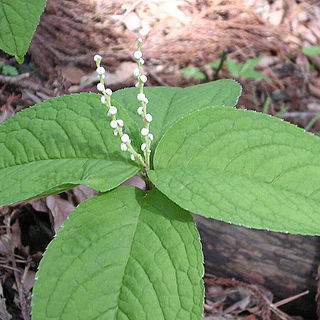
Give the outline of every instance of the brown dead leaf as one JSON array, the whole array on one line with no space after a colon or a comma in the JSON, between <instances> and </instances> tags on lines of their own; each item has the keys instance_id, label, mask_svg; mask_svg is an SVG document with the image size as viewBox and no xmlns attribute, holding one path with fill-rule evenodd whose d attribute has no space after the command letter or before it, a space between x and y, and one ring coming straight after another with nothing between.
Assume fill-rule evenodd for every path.
<instances>
[{"instance_id":1,"label":"brown dead leaf","mask_svg":"<svg viewBox=\"0 0 320 320\"><path fill-rule=\"evenodd\" d=\"M44 212L48 213L48 208L46 204L46 200L42 198L43 199L37 199L29 200L28 203L31 204L31 205L35 211Z\"/></svg>"},{"instance_id":2,"label":"brown dead leaf","mask_svg":"<svg viewBox=\"0 0 320 320\"><path fill-rule=\"evenodd\" d=\"M308 83L308 88L310 93L314 96L318 98L320 98L320 91L319 87L315 86L310 83Z\"/></svg>"},{"instance_id":3,"label":"brown dead leaf","mask_svg":"<svg viewBox=\"0 0 320 320\"><path fill-rule=\"evenodd\" d=\"M35 281L35 274L37 274L33 271L29 270L23 274L23 277L21 282L23 286L25 294L26 293L28 293L33 288Z\"/></svg>"},{"instance_id":4,"label":"brown dead leaf","mask_svg":"<svg viewBox=\"0 0 320 320\"><path fill-rule=\"evenodd\" d=\"M133 72L136 67L137 67L136 63L125 61L127 62L122 62L117 69L118 70L114 73L105 72L105 84L108 86L115 86L123 83L133 77ZM82 77L81 79L79 88L80 90L86 87L93 85L93 84L98 82L98 77L95 71Z\"/></svg>"},{"instance_id":5,"label":"brown dead leaf","mask_svg":"<svg viewBox=\"0 0 320 320\"><path fill-rule=\"evenodd\" d=\"M93 197L99 193L99 192L85 185L80 185L72 189L72 191L76 198L78 203L80 203L88 199Z\"/></svg>"},{"instance_id":6,"label":"brown dead leaf","mask_svg":"<svg viewBox=\"0 0 320 320\"><path fill-rule=\"evenodd\" d=\"M15 248L21 248L23 247L21 243L21 231L20 227L19 222L17 219L14 224L11 227L11 240L14 247Z\"/></svg>"},{"instance_id":7,"label":"brown dead leaf","mask_svg":"<svg viewBox=\"0 0 320 320\"><path fill-rule=\"evenodd\" d=\"M84 71L76 67L72 66L66 66L61 69L61 70L63 77L71 83L74 84L79 84L83 76L85 75Z\"/></svg>"},{"instance_id":8,"label":"brown dead leaf","mask_svg":"<svg viewBox=\"0 0 320 320\"><path fill-rule=\"evenodd\" d=\"M55 232L58 232L61 227L62 224L67 217L74 209L74 205L58 196L59 195L53 195L55 196L50 196L46 198L46 203L53 217L54 221L54 228Z\"/></svg>"},{"instance_id":9,"label":"brown dead leaf","mask_svg":"<svg viewBox=\"0 0 320 320\"><path fill-rule=\"evenodd\" d=\"M135 175L121 184L121 186L133 186L138 188L142 190L146 190L146 185L142 178L138 177L140 176Z\"/></svg>"}]
</instances>

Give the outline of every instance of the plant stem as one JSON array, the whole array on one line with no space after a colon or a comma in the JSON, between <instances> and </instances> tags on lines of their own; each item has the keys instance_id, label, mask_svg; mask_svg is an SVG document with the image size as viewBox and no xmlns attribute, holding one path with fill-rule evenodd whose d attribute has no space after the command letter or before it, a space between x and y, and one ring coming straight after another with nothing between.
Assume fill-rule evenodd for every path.
<instances>
[{"instance_id":1,"label":"plant stem","mask_svg":"<svg viewBox=\"0 0 320 320\"><path fill-rule=\"evenodd\" d=\"M220 62L218 66L214 75L213 79L216 80L218 79L219 73L223 66L224 62L226 58L227 52L225 49L220 55Z\"/></svg>"}]
</instances>

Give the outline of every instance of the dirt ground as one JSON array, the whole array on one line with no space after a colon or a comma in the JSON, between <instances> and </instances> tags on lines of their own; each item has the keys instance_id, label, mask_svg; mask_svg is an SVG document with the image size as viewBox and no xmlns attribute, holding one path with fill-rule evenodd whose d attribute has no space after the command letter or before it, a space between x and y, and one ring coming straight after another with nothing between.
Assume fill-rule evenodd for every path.
<instances>
[{"instance_id":1,"label":"dirt ground","mask_svg":"<svg viewBox=\"0 0 320 320\"><path fill-rule=\"evenodd\" d=\"M103 64L107 71L107 84L113 90L135 85L135 80L132 72L135 66L132 54L141 30L146 33L142 49L145 62L144 71L148 78L147 86L178 86L183 87L222 78L235 78L244 88L238 106L278 116L317 134L320 130L320 56L307 56L302 52L302 48L320 44L320 1L276 0L131 0L124 1L108 0L48 0L47 7L32 41L30 49L23 65L17 65L12 57L0 52L0 63L16 67L20 75L14 76L0 74L0 124L21 110L52 97L78 92L96 91L97 80L93 56L98 53L103 56ZM58 195L0 208L0 319L28 319L33 283L38 264L46 247L67 216L77 204L97 193L86 187L80 186ZM304 319L304 315L292 317L278 308L289 301L272 302L272 292L236 280L216 278L208 275L206 279L206 299L204 320L231 319ZM272 80L233 77L225 64L218 70L206 64L228 57L238 63L244 63L250 58L255 58L265 55L256 69ZM205 79L199 80L184 74L183 68L198 68ZM300 297L288 297L290 301Z\"/></svg>"}]
</instances>

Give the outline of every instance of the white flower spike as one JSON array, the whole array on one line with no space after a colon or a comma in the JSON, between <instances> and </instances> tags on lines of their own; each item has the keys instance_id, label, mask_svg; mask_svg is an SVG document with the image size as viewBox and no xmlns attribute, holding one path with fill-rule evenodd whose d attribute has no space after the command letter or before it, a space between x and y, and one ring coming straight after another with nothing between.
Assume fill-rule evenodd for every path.
<instances>
[{"instance_id":1,"label":"white flower spike","mask_svg":"<svg viewBox=\"0 0 320 320\"><path fill-rule=\"evenodd\" d=\"M117 127L117 121L116 120L112 120L110 123L111 128L116 129Z\"/></svg>"},{"instance_id":2,"label":"white flower spike","mask_svg":"<svg viewBox=\"0 0 320 320\"><path fill-rule=\"evenodd\" d=\"M139 93L137 96L137 99L140 101L144 101L146 98L144 94L143 93Z\"/></svg>"},{"instance_id":3,"label":"white flower spike","mask_svg":"<svg viewBox=\"0 0 320 320\"><path fill-rule=\"evenodd\" d=\"M111 115L116 115L117 113L117 108L115 106L111 106L109 109L109 112L107 112Z\"/></svg>"},{"instance_id":4,"label":"white flower spike","mask_svg":"<svg viewBox=\"0 0 320 320\"><path fill-rule=\"evenodd\" d=\"M130 139L128 135L126 134L125 134L121 137L121 141L124 143L129 143L130 141Z\"/></svg>"},{"instance_id":5,"label":"white flower spike","mask_svg":"<svg viewBox=\"0 0 320 320\"><path fill-rule=\"evenodd\" d=\"M102 67L98 67L96 70L96 71L99 75L103 75L105 73L105 69Z\"/></svg>"},{"instance_id":6,"label":"white flower spike","mask_svg":"<svg viewBox=\"0 0 320 320\"><path fill-rule=\"evenodd\" d=\"M140 115L142 115L143 111L143 107L141 106L137 109L137 113Z\"/></svg>"},{"instance_id":7,"label":"white flower spike","mask_svg":"<svg viewBox=\"0 0 320 320\"><path fill-rule=\"evenodd\" d=\"M120 145L122 151L127 151L128 149L126 144L125 143L121 143L121 147Z\"/></svg>"},{"instance_id":8,"label":"white flower spike","mask_svg":"<svg viewBox=\"0 0 320 320\"><path fill-rule=\"evenodd\" d=\"M106 94L109 96L113 95L112 94L112 90L109 88L106 89Z\"/></svg>"},{"instance_id":9,"label":"white flower spike","mask_svg":"<svg viewBox=\"0 0 320 320\"><path fill-rule=\"evenodd\" d=\"M134 52L134 58L138 60L139 59L143 56L142 55L141 51L138 51Z\"/></svg>"},{"instance_id":10,"label":"white flower spike","mask_svg":"<svg viewBox=\"0 0 320 320\"><path fill-rule=\"evenodd\" d=\"M149 132L149 129L147 128L142 128L141 131L142 136L147 136Z\"/></svg>"},{"instance_id":11,"label":"white flower spike","mask_svg":"<svg viewBox=\"0 0 320 320\"><path fill-rule=\"evenodd\" d=\"M140 31L140 35L142 36L146 36L149 32L151 30L147 27L143 27Z\"/></svg>"},{"instance_id":12,"label":"white flower spike","mask_svg":"<svg viewBox=\"0 0 320 320\"><path fill-rule=\"evenodd\" d=\"M125 126L124 125L124 123L122 119L118 119L120 120L117 120L117 124L121 127Z\"/></svg>"},{"instance_id":13,"label":"white flower spike","mask_svg":"<svg viewBox=\"0 0 320 320\"><path fill-rule=\"evenodd\" d=\"M105 90L105 87L103 83L98 83L97 86L97 90L102 92L103 91Z\"/></svg>"},{"instance_id":14,"label":"white flower spike","mask_svg":"<svg viewBox=\"0 0 320 320\"><path fill-rule=\"evenodd\" d=\"M150 114L146 114L145 119L146 117L146 121L150 123L151 121L152 123L152 115Z\"/></svg>"}]
</instances>

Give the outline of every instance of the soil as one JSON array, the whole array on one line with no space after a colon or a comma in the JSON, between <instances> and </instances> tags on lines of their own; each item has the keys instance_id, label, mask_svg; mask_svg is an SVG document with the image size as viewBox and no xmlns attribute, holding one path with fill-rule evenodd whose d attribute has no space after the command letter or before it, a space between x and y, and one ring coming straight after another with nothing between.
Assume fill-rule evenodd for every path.
<instances>
[{"instance_id":1,"label":"soil","mask_svg":"<svg viewBox=\"0 0 320 320\"><path fill-rule=\"evenodd\" d=\"M147 86L176 86L183 87L223 78L233 78L225 64L219 72L206 65L225 56L244 64L248 59L266 55L255 69L273 80L235 78L244 88L237 107L269 113L296 124L316 134L320 131L320 56L309 57L302 53L302 48L320 44L320 5L318 1L279 0L182 0L178 1L166 0L141 1L131 0L48 0L45 12L38 27L23 65L17 65L13 58L0 51L0 63L17 67L19 76L0 75L0 124L21 110L52 97L78 92L96 92L95 64L92 57L97 53L103 56L103 64L107 71L108 86L113 90L135 85L133 74L134 60L132 56L140 30L148 31L142 49L145 61L144 70L148 78ZM58 195L0 208L0 319L27 319L30 308L30 303L35 273L44 250L67 216L77 204L96 194L93 190L82 186ZM206 298L204 319L290 319L290 307L285 313L277 307L288 302L275 304L271 303L274 293L254 284L206 275ZM184 75L183 68L199 68L206 79L200 80ZM302 311L296 319L308 319ZM288 296L289 300L300 298Z\"/></svg>"}]
</instances>

